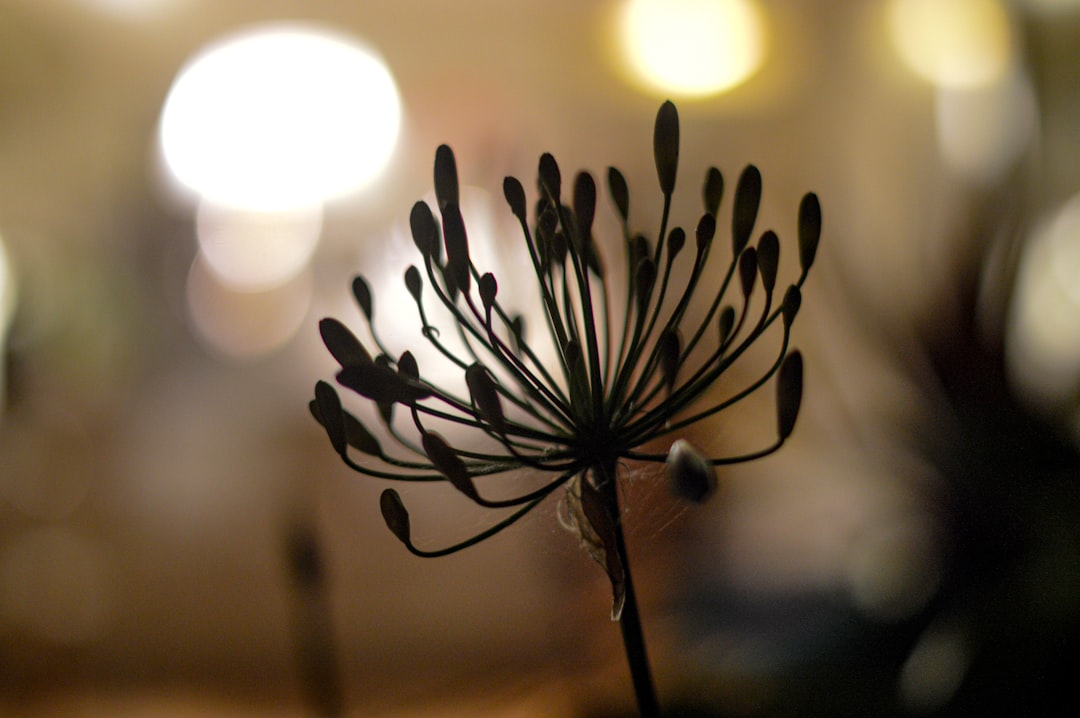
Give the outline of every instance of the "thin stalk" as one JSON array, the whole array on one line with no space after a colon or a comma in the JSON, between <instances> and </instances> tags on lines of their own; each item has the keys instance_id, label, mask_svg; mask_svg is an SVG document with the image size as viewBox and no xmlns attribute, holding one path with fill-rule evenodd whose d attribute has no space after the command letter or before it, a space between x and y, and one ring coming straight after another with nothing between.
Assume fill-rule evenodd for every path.
<instances>
[{"instance_id":1,"label":"thin stalk","mask_svg":"<svg viewBox=\"0 0 1080 718\"><path fill-rule=\"evenodd\" d=\"M604 467L605 479L598 488L610 514L614 518L615 548L624 573L625 599L619 622L640 716L644 718L658 718L661 713L651 673L645 642L622 525L615 464Z\"/></svg>"}]
</instances>

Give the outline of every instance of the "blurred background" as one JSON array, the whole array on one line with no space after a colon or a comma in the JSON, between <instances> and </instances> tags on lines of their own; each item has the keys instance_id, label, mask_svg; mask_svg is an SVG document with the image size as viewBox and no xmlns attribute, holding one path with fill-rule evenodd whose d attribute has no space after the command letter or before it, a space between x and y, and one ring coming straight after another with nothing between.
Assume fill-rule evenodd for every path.
<instances>
[{"instance_id":1,"label":"blurred background","mask_svg":"<svg viewBox=\"0 0 1080 718\"><path fill-rule=\"evenodd\" d=\"M705 169L716 164L730 186L750 161L765 177L760 229L774 227L792 258L798 198L817 191L826 226L794 338L808 360L805 409L792 441L775 457L723 472L718 497L690 509L670 498L657 472L635 474L626 486L628 534L660 693L675 715L979 715L988 707L1016 715L1054 715L1079 702L1070 681L1080 624L1080 3L1070 0L636 0L574 1L0 0L0 715L40 716L618 716L633 708L606 577L558 524L554 500L510 531L459 555L427 562L410 556L385 528L377 506L382 485L342 467L306 406L314 383L335 369L318 336L317 319L331 314L360 327L348 282L361 270L375 289L376 319L400 348L416 343L411 312L395 314L412 248L405 224L413 201L430 195L433 150L444 141L456 150L473 245L482 265L510 273L516 238L500 195L502 176L517 175L530 190L539 154L554 152L565 175L617 165L631 182L633 225L654 232L660 210L651 150L652 121L663 98L677 101L683 130L676 222L696 224ZM405 493L419 542L442 546L485 526L455 495L424 487ZM768 443L775 425L767 405L713 421L693 438L707 448Z\"/></svg>"}]
</instances>

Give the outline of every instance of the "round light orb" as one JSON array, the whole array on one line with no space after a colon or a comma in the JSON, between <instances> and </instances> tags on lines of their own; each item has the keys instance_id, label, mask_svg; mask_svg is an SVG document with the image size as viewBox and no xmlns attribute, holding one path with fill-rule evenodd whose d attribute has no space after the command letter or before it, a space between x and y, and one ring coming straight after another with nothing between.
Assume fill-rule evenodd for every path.
<instances>
[{"instance_id":1,"label":"round light orb","mask_svg":"<svg viewBox=\"0 0 1080 718\"><path fill-rule=\"evenodd\" d=\"M1017 282L1006 331L1006 355L1012 380L1029 401L1045 409L1059 408L1069 402L1080 379L1080 193L1047 218L1036 224L1025 245L1017 276Z\"/></svg>"},{"instance_id":2,"label":"round light orb","mask_svg":"<svg viewBox=\"0 0 1080 718\"><path fill-rule=\"evenodd\" d=\"M205 201L200 203L196 217L196 226L199 249L209 268L223 284L236 291L266 291L289 281L306 267L318 243L321 233L323 213L319 206L284 211L262 212L223 208Z\"/></svg>"},{"instance_id":3,"label":"round light orb","mask_svg":"<svg viewBox=\"0 0 1080 718\"><path fill-rule=\"evenodd\" d=\"M1002 79L1011 63L1014 43L1008 12L1000 0L890 0L887 9L888 28L891 40L902 60L914 73L936 85L949 88L968 88L983 87Z\"/></svg>"},{"instance_id":4,"label":"round light orb","mask_svg":"<svg viewBox=\"0 0 1080 718\"><path fill-rule=\"evenodd\" d=\"M720 94L744 82L758 70L764 59L766 42L762 11L754 0L629 0L624 6L621 19L621 41L626 61L637 80L656 93L691 98L701 98Z\"/></svg>"},{"instance_id":5,"label":"round light orb","mask_svg":"<svg viewBox=\"0 0 1080 718\"><path fill-rule=\"evenodd\" d=\"M309 26L271 25L245 31L220 41L203 50L180 71L165 101L160 122L160 149L166 165L180 185L219 206L261 211L281 211L314 205L358 191L372 182L387 166L395 147L401 124L400 98L390 70L376 53L355 39Z\"/></svg>"},{"instance_id":6,"label":"round light orb","mask_svg":"<svg viewBox=\"0 0 1080 718\"><path fill-rule=\"evenodd\" d=\"M211 354L226 361L241 363L262 359L281 349L299 331L307 317L313 291L313 281L310 271L302 271L287 282L264 291L238 291L221 282L200 254L193 263L187 278L186 299L189 326L196 337Z\"/></svg>"}]
</instances>

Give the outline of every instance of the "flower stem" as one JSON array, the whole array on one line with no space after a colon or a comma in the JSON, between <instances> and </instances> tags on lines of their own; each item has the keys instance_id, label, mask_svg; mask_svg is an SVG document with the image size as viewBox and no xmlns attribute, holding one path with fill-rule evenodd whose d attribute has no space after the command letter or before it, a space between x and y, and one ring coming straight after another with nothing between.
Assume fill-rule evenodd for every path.
<instances>
[{"instance_id":1,"label":"flower stem","mask_svg":"<svg viewBox=\"0 0 1080 718\"><path fill-rule=\"evenodd\" d=\"M615 468L611 465L606 473L608 480L599 488L614 518L615 547L624 572L625 598L619 622L640 716L644 718L658 718L660 711L651 673L637 601L622 526Z\"/></svg>"}]
</instances>

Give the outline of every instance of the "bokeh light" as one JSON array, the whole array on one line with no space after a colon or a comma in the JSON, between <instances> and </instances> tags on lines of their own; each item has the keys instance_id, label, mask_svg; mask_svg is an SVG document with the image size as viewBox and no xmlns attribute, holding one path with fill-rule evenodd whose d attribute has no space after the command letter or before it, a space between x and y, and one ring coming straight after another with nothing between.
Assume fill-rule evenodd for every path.
<instances>
[{"instance_id":1,"label":"bokeh light","mask_svg":"<svg viewBox=\"0 0 1080 718\"><path fill-rule=\"evenodd\" d=\"M279 211L320 204L362 189L384 170L394 152L402 115L398 92L388 67L376 53L354 39L323 30L303 26L273 25L245 31L216 43L197 55L178 75L164 104L160 125L160 147L165 163L181 186L219 205L244 209Z\"/></svg>"},{"instance_id":2,"label":"bokeh light","mask_svg":"<svg viewBox=\"0 0 1080 718\"><path fill-rule=\"evenodd\" d=\"M1061 408L1069 396L1073 396L1080 383L1080 193L1047 219L1038 224L1029 238L1019 270L1009 320L1007 339L1007 356L1012 377L1030 400L1048 408Z\"/></svg>"},{"instance_id":3,"label":"bokeh light","mask_svg":"<svg viewBox=\"0 0 1080 718\"><path fill-rule=\"evenodd\" d=\"M946 165L959 176L976 184L987 185L1001 180L1009 169L1013 168L1030 146L1036 131L1038 112L1035 90L1029 78L1016 68L996 81L981 87L956 89L942 88L938 91L935 106L938 145Z\"/></svg>"},{"instance_id":4,"label":"bokeh light","mask_svg":"<svg viewBox=\"0 0 1080 718\"><path fill-rule=\"evenodd\" d=\"M160 14L173 9L187 0L80 0L84 5L119 18L127 20L135 20L150 19Z\"/></svg>"},{"instance_id":5,"label":"bokeh light","mask_svg":"<svg viewBox=\"0 0 1080 718\"><path fill-rule=\"evenodd\" d=\"M892 42L904 63L919 76L939 86L954 88L970 88L988 85L1002 78L1011 63L1015 43L1007 10L999 0L890 0L887 9L888 28Z\"/></svg>"},{"instance_id":6,"label":"bokeh light","mask_svg":"<svg viewBox=\"0 0 1080 718\"><path fill-rule=\"evenodd\" d=\"M237 291L261 291L271 289L290 280L305 268L319 240L323 213L320 206L277 212L256 212L224 208L205 201L199 205L196 224L199 249L208 267L222 283Z\"/></svg>"},{"instance_id":7,"label":"bokeh light","mask_svg":"<svg viewBox=\"0 0 1080 718\"><path fill-rule=\"evenodd\" d=\"M263 357L279 349L294 336L307 316L313 289L310 271L302 271L288 282L260 292L236 291L219 281L201 255L193 264L189 273L186 290L188 317L192 331L213 354L234 361L247 361Z\"/></svg>"},{"instance_id":8,"label":"bokeh light","mask_svg":"<svg viewBox=\"0 0 1080 718\"><path fill-rule=\"evenodd\" d=\"M623 9L620 25L621 41L626 61L637 79L648 88L661 94L691 98L712 96L734 88L754 74L763 62L766 48L765 28L762 11L753 0L629 0Z\"/></svg>"}]
</instances>

